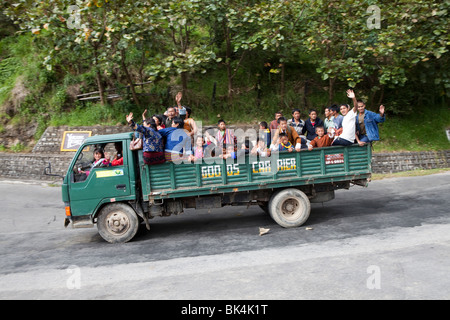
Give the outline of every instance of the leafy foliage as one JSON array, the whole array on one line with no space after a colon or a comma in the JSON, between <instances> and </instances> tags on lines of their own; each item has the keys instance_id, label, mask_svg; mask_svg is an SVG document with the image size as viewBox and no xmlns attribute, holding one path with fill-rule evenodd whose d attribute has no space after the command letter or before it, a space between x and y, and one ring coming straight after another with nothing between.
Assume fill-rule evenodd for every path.
<instances>
[{"instance_id":1,"label":"leafy foliage","mask_svg":"<svg viewBox=\"0 0 450 320\"><path fill-rule=\"evenodd\" d=\"M25 67L33 66L27 75L39 81L28 86L31 96L21 109L41 114L41 121L54 124L59 113L70 112L80 114L91 107L82 105L75 100L76 93L99 91L103 108L121 110L123 103L114 107L112 100L107 100L107 89L124 87L132 83L152 81L151 89L131 86L129 94L124 94L127 106L139 110L148 105L158 111L173 103L171 88L184 91L185 101L196 108L198 117L213 121L216 114L224 114L233 119L243 120L238 110L245 110L244 120L251 121L254 117L271 116L276 109L320 107L347 100L341 93L348 87L354 87L358 95L366 100L369 108L376 110L380 103L385 103L389 114L406 114L430 100L433 104L446 105L450 97L449 28L450 2L445 0L404 0L394 1L354 0L336 1L314 0L190 0L174 1L152 0L55 0L51 1L7 0L0 5L4 16L12 20L21 34L32 40L33 53L27 66L13 53L1 48L11 45L6 40L0 48L0 103L5 102L14 86L12 79ZM380 8L380 28L368 28L374 13L367 9L374 5ZM113 112L98 112L99 121L115 121ZM16 34L9 39L18 39Z\"/></svg>"}]
</instances>

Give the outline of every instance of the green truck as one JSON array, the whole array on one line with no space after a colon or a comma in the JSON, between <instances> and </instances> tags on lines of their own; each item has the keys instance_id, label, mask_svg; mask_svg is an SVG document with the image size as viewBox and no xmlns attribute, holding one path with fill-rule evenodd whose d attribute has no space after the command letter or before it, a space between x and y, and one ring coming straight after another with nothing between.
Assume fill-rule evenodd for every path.
<instances>
[{"instance_id":1,"label":"green truck","mask_svg":"<svg viewBox=\"0 0 450 320\"><path fill-rule=\"evenodd\" d=\"M236 160L218 158L206 158L196 162L178 164L171 162L150 166L144 164L142 150L130 150L129 146L133 138L133 132L118 134L100 135L87 138L75 154L63 179L62 194L66 214L65 227L71 223L74 228L97 226L99 234L107 241L113 243L130 241L136 234L142 222L149 229L149 220L157 216L165 216L182 213L185 208L208 209L218 208L228 205L257 205L271 216L276 223L283 227L297 227L305 223L311 213L311 203L328 201L334 199L336 189L348 189L352 184L366 186L371 176L371 146L367 145L362 147L357 145L320 148L296 152L282 152L273 154L269 157L246 155ZM123 150L123 164L91 169L88 175L84 171L92 163L93 149L100 146L107 152L113 153L117 150Z\"/></svg>"}]
</instances>

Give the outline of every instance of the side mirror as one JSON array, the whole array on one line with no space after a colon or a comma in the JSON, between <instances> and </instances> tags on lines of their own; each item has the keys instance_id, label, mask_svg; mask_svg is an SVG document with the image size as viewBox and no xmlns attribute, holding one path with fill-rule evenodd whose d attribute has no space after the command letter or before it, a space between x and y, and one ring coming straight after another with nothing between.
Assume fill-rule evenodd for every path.
<instances>
[{"instance_id":1,"label":"side mirror","mask_svg":"<svg viewBox=\"0 0 450 320\"><path fill-rule=\"evenodd\" d=\"M51 163L49 162L47 167L44 168L44 175L52 176L56 176L61 178L64 179L64 176L62 175L56 174L52 174L51 171Z\"/></svg>"}]
</instances>

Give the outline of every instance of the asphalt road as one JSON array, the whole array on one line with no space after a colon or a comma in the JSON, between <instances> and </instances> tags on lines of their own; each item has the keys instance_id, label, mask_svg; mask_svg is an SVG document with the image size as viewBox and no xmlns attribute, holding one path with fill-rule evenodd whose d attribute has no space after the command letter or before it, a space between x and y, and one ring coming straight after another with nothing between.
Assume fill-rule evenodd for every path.
<instances>
[{"instance_id":1,"label":"asphalt road","mask_svg":"<svg viewBox=\"0 0 450 320\"><path fill-rule=\"evenodd\" d=\"M98 234L96 228L76 229L63 227L64 211L59 188L41 184L29 184L0 181L0 192L2 203L0 210L0 299L110 299L225 300L372 299L450 299L450 172L420 177L396 178L370 182L368 189L357 186L336 192L336 199L323 204L312 204L311 216L304 226L293 229L285 229L278 226L258 207L227 207L211 212L190 209L181 215L151 219L151 231L143 228L134 240L125 244L108 244ZM269 233L259 236L259 227L270 228Z\"/></svg>"}]
</instances>

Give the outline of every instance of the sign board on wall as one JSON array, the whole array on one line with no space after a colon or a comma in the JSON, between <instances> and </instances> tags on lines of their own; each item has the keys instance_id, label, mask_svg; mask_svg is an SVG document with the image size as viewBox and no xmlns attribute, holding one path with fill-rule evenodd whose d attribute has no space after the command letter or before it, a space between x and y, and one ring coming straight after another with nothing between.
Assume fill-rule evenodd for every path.
<instances>
[{"instance_id":1,"label":"sign board on wall","mask_svg":"<svg viewBox=\"0 0 450 320\"><path fill-rule=\"evenodd\" d=\"M61 151L77 151L86 138L91 136L92 131L64 131L61 146Z\"/></svg>"}]
</instances>

